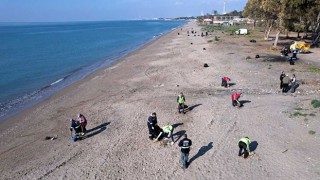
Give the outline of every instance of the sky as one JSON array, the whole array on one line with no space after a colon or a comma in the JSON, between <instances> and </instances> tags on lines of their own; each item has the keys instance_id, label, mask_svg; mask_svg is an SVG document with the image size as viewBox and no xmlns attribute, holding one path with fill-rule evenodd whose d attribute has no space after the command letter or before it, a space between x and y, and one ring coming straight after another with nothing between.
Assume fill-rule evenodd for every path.
<instances>
[{"instance_id":1,"label":"sky","mask_svg":"<svg viewBox=\"0 0 320 180\"><path fill-rule=\"evenodd\" d=\"M213 10L217 10L219 13L223 13L223 4L224 0L0 0L0 22L53 22L76 21L91 21L114 20L124 20L141 19L160 18L158 17L169 18L191 16L200 16L202 11L204 14L208 13L212 13ZM234 10L242 11L248 0L226 0L226 11L230 12Z\"/></svg>"}]
</instances>

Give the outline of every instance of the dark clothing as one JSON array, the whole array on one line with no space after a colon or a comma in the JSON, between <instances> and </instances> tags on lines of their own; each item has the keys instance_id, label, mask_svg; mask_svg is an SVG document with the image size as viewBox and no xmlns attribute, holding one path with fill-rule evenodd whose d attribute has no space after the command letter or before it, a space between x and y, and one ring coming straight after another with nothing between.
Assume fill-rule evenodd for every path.
<instances>
[{"instance_id":1,"label":"dark clothing","mask_svg":"<svg viewBox=\"0 0 320 180\"><path fill-rule=\"evenodd\" d=\"M152 138L157 138L158 136L162 131L162 129L157 125L151 126L148 122L147 126L148 124L149 133L149 137L152 141L154 139Z\"/></svg>"},{"instance_id":2,"label":"dark clothing","mask_svg":"<svg viewBox=\"0 0 320 180\"><path fill-rule=\"evenodd\" d=\"M152 137L149 139L152 139L153 133L153 128L151 124L149 123L147 123L147 125L149 133L149 137Z\"/></svg>"},{"instance_id":3,"label":"dark clothing","mask_svg":"<svg viewBox=\"0 0 320 180\"><path fill-rule=\"evenodd\" d=\"M227 81L222 78L221 86L223 87L227 87Z\"/></svg>"},{"instance_id":4,"label":"dark clothing","mask_svg":"<svg viewBox=\"0 0 320 180\"><path fill-rule=\"evenodd\" d=\"M283 79L285 76L285 74L281 74L280 77L280 89L284 88L283 87Z\"/></svg>"},{"instance_id":5,"label":"dark clothing","mask_svg":"<svg viewBox=\"0 0 320 180\"><path fill-rule=\"evenodd\" d=\"M191 145L192 145L192 141L190 139L186 138L185 138L181 140L178 145L179 145L180 148L181 146L181 152L184 153L189 153Z\"/></svg>"},{"instance_id":6,"label":"dark clothing","mask_svg":"<svg viewBox=\"0 0 320 180\"><path fill-rule=\"evenodd\" d=\"M156 125L153 127L152 138L156 138L161 134L159 133L163 133L163 130L157 125ZM160 136L158 140L160 140L164 137L162 135L161 138Z\"/></svg>"},{"instance_id":7,"label":"dark clothing","mask_svg":"<svg viewBox=\"0 0 320 180\"><path fill-rule=\"evenodd\" d=\"M181 152L180 161L183 167L186 168L187 168L188 164L188 159L190 148L192 144L192 141L190 139L186 138L185 138L181 140L178 145L179 145L180 148L181 146Z\"/></svg>"},{"instance_id":8,"label":"dark clothing","mask_svg":"<svg viewBox=\"0 0 320 180\"><path fill-rule=\"evenodd\" d=\"M70 131L74 130L76 135L77 135L77 134L82 132L82 130L80 122L79 122L75 120L71 120L71 124Z\"/></svg>"},{"instance_id":9,"label":"dark clothing","mask_svg":"<svg viewBox=\"0 0 320 180\"><path fill-rule=\"evenodd\" d=\"M183 103L179 103L178 106L178 112L181 113L180 111L182 108L182 112L185 113L185 104Z\"/></svg>"},{"instance_id":10,"label":"dark clothing","mask_svg":"<svg viewBox=\"0 0 320 180\"><path fill-rule=\"evenodd\" d=\"M148 124L152 125L150 126L155 126L157 123L157 117L155 116L156 117L150 116L148 118Z\"/></svg>"},{"instance_id":11,"label":"dark clothing","mask_svg":"<svg viewBox=\"0 0 320 180\"><path fill-rule=\"evenodd\" d=\"M154 131L155 126L157 126L157 119L156 115L154 118L151 114L148 118L147 124L149 133L149 139L151 139L151 141L154 137L158 137L153 134L155 134Z\"/></svg>"},{"instance_id":12,"label":"dark clothing","mask_svg":"<svg viewBox=\"0 0 320 180\"><path fill-rule=\"evenodd\" d=\"M233 100L232 103L233 106L237 106L240 107L241 106L240 101L236 100Z\"/></svg>"},{"instance_id":13,"label":"dark clothing","mask_svg":"<svg viewBox=\"0 0 320 180\"><path fill-rule=\"evenodd\" d=\"M283 79L283 83L282 92L287 92L289 89L288 88L290 80L291 79L287 76L286 75Z\"/></svg>"},{"instance_id":14,"label":"dark clothing","mask_svg":"<svg viewBox=\"0 0 320 180\"><path fill-rule=\"evenodd\" d=\"M81 127L83 132L86 132L87 120L84 115L80 114L80 118L79 116L80 120Z\"/></svg>"},{"instance_id":15,"label":"dark clothing","mask_svg":"<svg viewBox=\"0 0 320 180\"><path fill-rule=\"evenodd\" d=\"M238 145L240 149L239 150L239 154L237 155L242 156L242 153L243 155L244 153L244 158L247 158L249 156L249 152L247 150L247 145L243 142L240 141ZM242 152L243 150L243 153Z\"/></svg>"},{"instance_id":16,"label":"dark clothing","mask_svg":"<svg viewBox=\"0 0 320 180\"><path fill-rule=\"evenodd\" d=\"M282 91L283 92L285 93L288 92L289 88L289 84L283 84Z\"/></svg>"},{"instance_id":17,"label":"dark clothing","mask_svg":"<svg viewBox=\"0 0 320 180\"><path fill-rule=\"evenodd\" d=\"M296 89L300 86L299 85L298 83L292 83L290 87L291 88L290 92L293 93L295 93Z\"/></svg>"}]
</instances>

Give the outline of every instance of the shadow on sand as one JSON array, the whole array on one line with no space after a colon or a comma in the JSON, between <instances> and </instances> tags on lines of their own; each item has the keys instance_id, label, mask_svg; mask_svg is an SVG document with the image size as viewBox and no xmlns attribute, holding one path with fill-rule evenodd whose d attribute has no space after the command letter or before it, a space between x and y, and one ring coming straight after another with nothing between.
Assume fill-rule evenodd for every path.
<instances>
[{"instance_id":1,"label":"shadow on sand","mask_svg":"<svg viewBox=\"0 0 320 180\"><path fill-rule=\"evenodd\" d=\"M239 101L241 105L241 107L245 105L243 104L250 103L252 102L248 100L247 100L241 100Z\"/></svg>"},{"instance_id":2,"label":"shadow on sand","mask_svg":"<svg viewBox=\"0 0 320 180\"><path fill-rule=\"evenodd\" d=\"M254 141L250 143L249 147L251 152L257 150L255 149L259 146L258 145L257 141Z\"/></svg>"},{"instance_id":3,"label":"shadow on sand","mask_svg":"<svg viewBox=\"0 0 320 180\"><path fill-rule=\"evenodd\" d=\"M197 107L203 105L201 104L194 104L196 105L189 106L186 110L186 112L192 111L193 109Z\"/></svg>"},{"instance_id":4,"label":"shadow on sand","mask_svg":"<svg viewBox=\"0 0 320 180\"><path fill-rule=\"evenodd\" d=\"M178 138L174 141L176 142L180 140L180 138L187 132L184 130L180 130L182 131L179 131L173 134L173 136L178 136Z\"/></svg>"},{"instance_id":5,"label":"shadow on sand","mask_svg":"<svg viewBox=\"0 0 320 180\"><path fill-rule=\"evenodd\" d=\"M183 125L183 123L177 123L172 125L174 129L181 125Z\"/></svg>"},{"instance_id":6,"label":"shadow on sand","mask_svg":"<svg viewBox=\"0 0 320 180\"><path fill-rule=\"evenodd\" d=\"M196 155L195 155L190 159L189 164L190 165L193 161L202 156L206 153L211 149L213 148L213 142L211 142L206 146L202 146L199 150Z\"/></svg>"},{"instance_id":7,"label":"shadow on sand","mask_svg":"<svg viewBox=\"0 0 320 180\"><path fill-rule=\"evenodd\" d=\"M237 84L235 83L228 83L229 87L235 86Z\"/></svg>"},{"instance_id":8,"label":"shadow on sand","mask_svg":"<svg viewBox=\"0 0 320 180\"><path fill-rule=\"evenodd\" d=\"M106 127L112 122L108 122L101 124L91 129L87 130L86 138L89 138L94 136L106 130Z\"/></svg>"}]
</instances>

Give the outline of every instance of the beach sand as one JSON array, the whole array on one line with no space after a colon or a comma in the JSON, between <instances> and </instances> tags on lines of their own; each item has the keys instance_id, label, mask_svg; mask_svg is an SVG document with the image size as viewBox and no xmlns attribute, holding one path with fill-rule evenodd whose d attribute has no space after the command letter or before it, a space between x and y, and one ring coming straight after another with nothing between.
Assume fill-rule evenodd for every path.
<instances>
[{"instance_id":1,"label":"beach sand","mask_svg":"<svg viewBox=\"0 0 320 180\"><path fill-rule=\"evenodd\" d=\"M97 72L57 93L41 103L18 114L0 124L0 179L202 179L320 179L320 158L318 154L320 147L320 124L319 119L320 111L310 105L311 100L319 98L320 74L308 71L311 64L304 60L298 61L294 67L285 62L276 62L269 58L254 59L256 54L267 55L276 53L270 50L271 42L250 43L248 38L213 32L209 37L187 36L187 30L193 28L199 35L200 29L195 22L190 22L181 29L177 29L165 35L137 51L130 54L112 66ZM194 142L189 156L191 162L188 169L183 170L179 164L180 150L177 144L165 146L148 140L147 118L152 111L157 112L159 126L174 124L175 140L185 133ZM89 133L85 140L74 142L70 141L69 118L76 118L77 112L87 116ZM302 83L295 94L281 94L279 87L279 76L282 70L290 74L295 73ZM238 156L238 139L248 135L255 146L255 154L247 159ZM181 92L185 93L187 105L191 106L192 110L183 115L177 112L176 96ZM247 101L241 109L235 108L231 106L231 93L240 90L244 95L240 100ZM228 76L236 85L226 89L220 86L222 76ZM57 136L56 140L45 140L45 136ZM301 59L313 58L312 55L300 55ZM295 112L300 112L306 116L293 115ZM215 41L214 35L219 37L219 41ZM203 67L204 63L209 64L207 68ZM311 130L317 132L312 135Z\"/></svg>"}]
</instances>

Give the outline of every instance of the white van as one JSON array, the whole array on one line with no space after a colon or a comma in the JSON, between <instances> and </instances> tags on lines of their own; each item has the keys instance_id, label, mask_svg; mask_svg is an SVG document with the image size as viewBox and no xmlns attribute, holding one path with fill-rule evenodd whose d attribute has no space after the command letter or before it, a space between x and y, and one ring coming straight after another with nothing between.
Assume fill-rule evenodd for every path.
<instances>
[{"instance_id":1,"label":"white van","mask_svg":"<svg viewBox=\"0 0 320 180\"><path fill-rule=\"evenodd\" d=\"M246 29L240 29L236 31L235 30L235 34L243 35L247 35L248 34L248 30Z\"/></svg>"}]
</instances>

